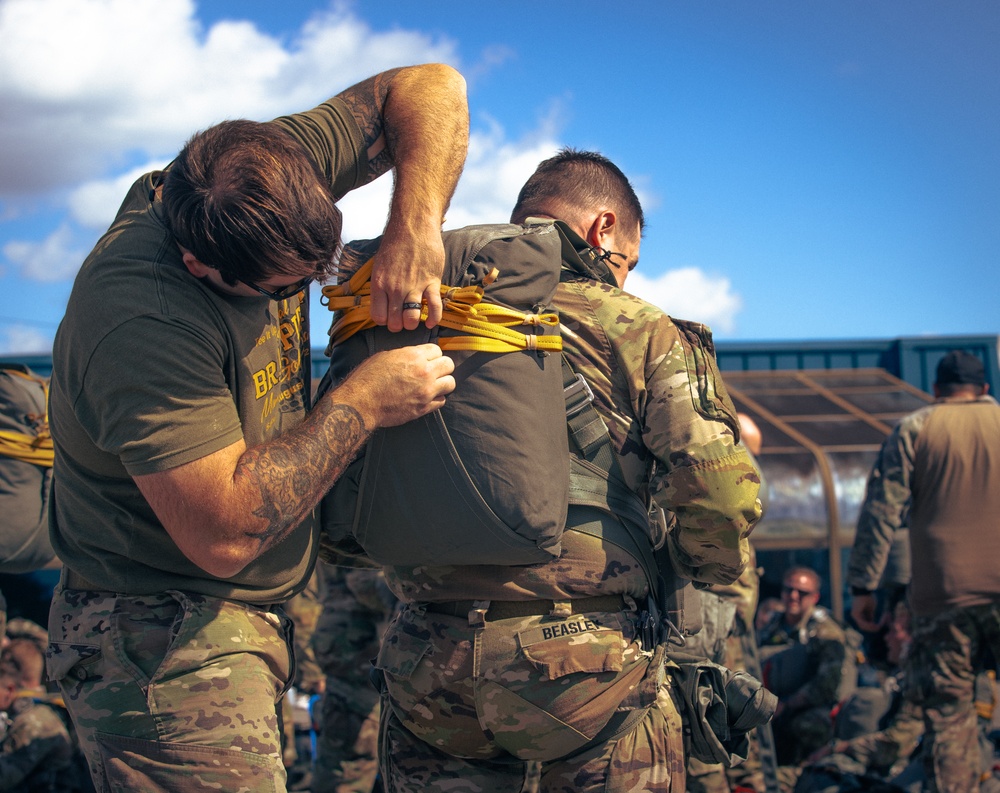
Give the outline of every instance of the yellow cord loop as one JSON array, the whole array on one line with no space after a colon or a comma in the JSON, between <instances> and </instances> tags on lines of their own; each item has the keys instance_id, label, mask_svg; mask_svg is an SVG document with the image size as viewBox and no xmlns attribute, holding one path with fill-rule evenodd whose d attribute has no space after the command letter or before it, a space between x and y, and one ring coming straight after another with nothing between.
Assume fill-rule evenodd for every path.
<instances>
[{"instance_id":1,"label":"yellow cord loop","mask_svg":"<svg viewBox=\"0 0 1000 793\"><path fill-rule=\"evenodd\" d=\"M443 310L440 326L466 335L456 336L439 336L437 342L444 351L471 351L501 353L525 350L562 351L562 339L559 334L547 335L519 332L516 327L543 328L559 328L558 314L552 313L526 313L502 306L482 302L485 288L497 278L499 272L495 267L483 280L483 286L454 287L442 285L441 290ZM375 327L370 315L370 280L373 260L368 260L347 282L323 288L322 303L332 311L341 312L331 331L333 344L341 343L359 331ZM427 319L427 308L422 306L420 318L422 322Z\"/></svg>"},{"instance_id":2,"label":"yellow cord loop","mask_svg":"<svg viewBox=\"0 0 1000 793\"><path fill-rule=\"evenodd\" d=\"M52 467L54 458L53 442L49 430L47 411L48 395L48 385L46 381L14 370L7 370L8 374L24 378L41 384L45 395L46 413L39 424L37 436L10 430L0 430L0 455L9 457L44 467Z\"/></svg>"}]
</instances>

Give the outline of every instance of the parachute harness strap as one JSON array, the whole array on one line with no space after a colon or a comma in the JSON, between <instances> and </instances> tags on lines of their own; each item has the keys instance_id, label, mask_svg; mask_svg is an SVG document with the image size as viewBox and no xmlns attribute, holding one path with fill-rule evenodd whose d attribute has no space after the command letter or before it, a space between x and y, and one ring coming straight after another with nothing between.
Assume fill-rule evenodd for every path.
<instances>
[{"instance_id":1,"label":"parachute harness strap","mask_svg":"<svg viewBox=\"0 0 1000 793\"><path fill-rule=\"evenodd\" d=\"M500 271L494 267L483 279L482 285L462 287L441 285L443 312L438 326L459 332L459 336L439 336L436 341L443 350L502 353L526 350L562 351L561 335L542 335L520 332L517 327L540 328L558 328L558 315L554 313L527 313L503 306L483 302L484 288L496 280ZM322 301L330 311L341 312L330 332L333 344L341 343L359 331L375 327L370 315L370 280L373 260L369 259L347 282L322 288ZM422 306L420 318L422 322L427 319L427 308Z\"/></svg>"}]
</instances>

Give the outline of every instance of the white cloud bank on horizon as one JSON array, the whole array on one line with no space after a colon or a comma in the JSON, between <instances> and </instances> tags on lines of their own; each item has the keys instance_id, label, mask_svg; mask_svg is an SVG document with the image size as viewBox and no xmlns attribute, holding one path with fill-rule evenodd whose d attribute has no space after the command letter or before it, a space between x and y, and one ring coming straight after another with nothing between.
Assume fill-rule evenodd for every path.
<instances>
[{"instance_id":1,"label":"white cloud bank on horizon","mask_svg":"<svg viewBox=\"0 0 1000 793\"><path fill-rule=\"evenodd\" d=\"M22 324L10 324L0 328L0 354L46 354L51 353L52 343L52 334L40 331Z\"/></svg>"},{"instance_id":2,"label":"white cloud bank on horizon","mask_svg":"<svg viewBox=\"0 0 1000 793\"><path fill-rule=\"evenodd\" d=\"M650 276L641 272L641 262L639 268L629 274L625 290L655 305L673 317L700 322L707 325L716 333L732 333L735 328L735 320L743 305L742 297L732 290L730 278L709 275L699 268L690 266L670 270L659 275Z\"/></svg>"},{"instance_id":3,"label":"white cloud bank on horizon","mask_svg":"<svg viewBox=\"0 0 1000 793\"><path fill-rule=\"evenodd\" d=\"M44 283L54 283L70 280L74 278L86 255L86 250L77 246L73 232L67 224L63 223L45 239L40 243L17 241L8 242L2 249L5 259L17 267L24 278Z\"/></svg>"}]
</instances>

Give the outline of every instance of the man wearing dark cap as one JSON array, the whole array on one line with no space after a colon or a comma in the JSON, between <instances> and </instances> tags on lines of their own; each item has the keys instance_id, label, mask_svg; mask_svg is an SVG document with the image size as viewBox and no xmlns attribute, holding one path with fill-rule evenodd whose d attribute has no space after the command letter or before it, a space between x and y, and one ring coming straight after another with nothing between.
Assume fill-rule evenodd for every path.
<instances>
[{"instance_id":1,"label":"man wearing dark cap","mask_svg":"<svg viewBox=\"0 0 1000 793\"><path fill-rule=\"evenodd\" d=\"M983 362L974 355L954 350L943 357L938 366L934 390L937 401L903 418L884 443L871 473L846 576L853 593L852 615L861 629L876 630L874 591L878 586L896 530L910 527L912 578L908 589L914 624L910 674L913 694L922 700L926 732L923 757L927 774L926 791L978 791L980 758L973 690L975 675L986 667L985 654L1000 659L1000 405L988 394Z\"/></svg>"}]
</instances>

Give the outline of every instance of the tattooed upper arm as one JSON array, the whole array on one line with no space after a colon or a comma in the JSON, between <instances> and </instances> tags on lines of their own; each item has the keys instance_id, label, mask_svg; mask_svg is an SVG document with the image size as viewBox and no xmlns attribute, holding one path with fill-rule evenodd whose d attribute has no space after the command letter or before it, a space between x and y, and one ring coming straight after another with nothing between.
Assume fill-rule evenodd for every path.
<instances>
[{"instance_id":1,"label":"tattooed upper arm","mask_svg":"<svg viewBox=\"0 0 1000 793\"><path fill-rule=\"evenodd\" d=\"M383 111L392 78L401 70L397 68L382 72L358 83L338 95L345 103L360 127L365 145L369 153L369 181L391 169L393 163L391 153L383 137L385 130Z\"/></svg>"}]
</instances>

